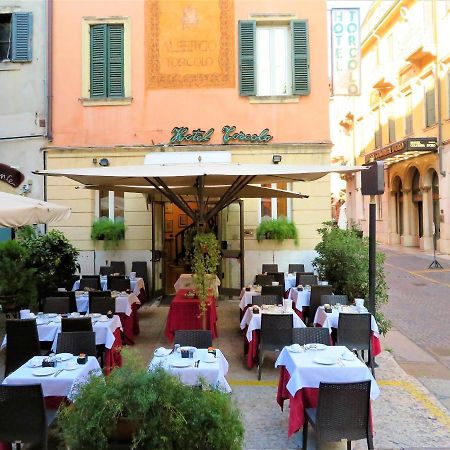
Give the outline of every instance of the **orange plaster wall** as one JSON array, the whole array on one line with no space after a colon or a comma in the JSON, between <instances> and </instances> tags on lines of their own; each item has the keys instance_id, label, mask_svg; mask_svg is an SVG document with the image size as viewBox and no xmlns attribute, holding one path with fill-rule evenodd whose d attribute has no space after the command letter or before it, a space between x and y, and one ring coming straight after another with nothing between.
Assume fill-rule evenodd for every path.
<instances>
[{"instance_id":1,"label":"orange plaster wall","mask_svg":"<svg viewBox=\"0 0 450 450\"><path fill-rule=\"evenodd\" d=\"M216 130L210 143L221 143L221 128L228 123L248 133L258 133L266 127L275 138L270 143L329 141L328 114L327 33L326 0L234 0L234 29L229 38L234 48L234 87L194 87L191 82L189 88L148 88L148 49L145 44L148 33L148 6L153 0L75 0L55 2L54 21L54 93L54 146L100 146L144 144L151 145L170 141L172 127L178 126ZM294 13L298 19L308 19L310 31L311 95L300 98L299 103L285 104L250 104L248 98L239 96L237 72L237 21L243 19L249 19L252 13ZM132 50L132 105L84 107L79 100L81 93L81 20L87 16L131 16ZM197 0L197 3L207 4L206 0Z\"/></svg>"}]
</instances>

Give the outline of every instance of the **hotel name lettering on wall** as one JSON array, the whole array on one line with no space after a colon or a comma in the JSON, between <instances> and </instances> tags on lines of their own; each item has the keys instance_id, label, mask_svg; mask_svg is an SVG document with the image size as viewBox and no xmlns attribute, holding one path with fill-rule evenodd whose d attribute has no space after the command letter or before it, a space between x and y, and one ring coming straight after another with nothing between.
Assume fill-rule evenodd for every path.
<instances>
[{"instance_id":1,"label":"hotel name lettering on wall","mask_svg":"<svg viewBox=\"0 0 450 450\"><path fill-rule=\"evenodd\" d=\"M246 133L242 131L236 131L236 126L225 125L222 129L222 140L223 144L228 144L233 142L242 143L267 143L274 138L269 133L269 128L263 129L259 134L253 133L255 134ZM195 144L209 142L215 130L212 127L208 130L201 130L200 128L190 131L188 127L175 127L172 131L172 136L170 140L170 144L177 145L185 143L193 143Z\"/></svg>"}]
</instances>

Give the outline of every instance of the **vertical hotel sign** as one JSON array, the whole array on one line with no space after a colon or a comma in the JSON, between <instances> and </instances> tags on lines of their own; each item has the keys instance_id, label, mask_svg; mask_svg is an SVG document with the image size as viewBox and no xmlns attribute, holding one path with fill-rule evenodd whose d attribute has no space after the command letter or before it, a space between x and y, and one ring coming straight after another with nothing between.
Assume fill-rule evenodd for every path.
<instances>
[{"instance_id":1,"label":"vertical hotel sign","mask_svg":"<svg viewBox=\"0 0 450 450\"><path fill-rule=\"evenodd\" d=\"M335 8L331 10L331 38L332 60L332 85L333 95L354 96L360 95L361 72L360 67L360 15L359 8Z\"/></svg>"}]
</instances>

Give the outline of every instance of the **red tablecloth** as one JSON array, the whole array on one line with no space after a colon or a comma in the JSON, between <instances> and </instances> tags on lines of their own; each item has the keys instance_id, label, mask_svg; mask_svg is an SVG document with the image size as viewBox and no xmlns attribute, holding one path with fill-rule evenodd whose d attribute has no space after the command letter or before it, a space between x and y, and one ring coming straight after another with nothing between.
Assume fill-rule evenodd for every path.
<instances>
[{"instance_id":1,"label":"red tablecloth","mask_svg":"<svg viewBox=\"0 0 450 450\"><path fill-rule=\"evenodd\" d=\"M172 300L167 319L165 330L165 335L171 343L174 338L174 334L176 330L189 330L202 329L202 318L200 315L198 298L185 298L184 295L189 290L185 289L180 289ZM215 298L212 296L207 298L206 323L207 329L211 330L214 339L218 336L216 327L217 317Z\"/></svg>"},{"instance_id":2,"label":"red tablecloth","mask_svg":"<svg viewBox=\"0 0 450 450\"><path fill-rule=\"evenodd\" d=\"M122 347L121 334L120 328L117 328L114 332L115 340L113 345L111 349L106 349L105 352L104 365L103 370L106 375L110 373L113 368L122 366L122 362L121 351Z\"/></svg>"},{"instance_id":3,"label":"red tablecloth","mask_svg":"<svg viewBox=\"0 0 450 450\"><path fill-rule=\"evenodd\" d=\"M139 317L137 311L138 305L134 303L131 306L132 311L129 317L124 313L116 313L119 317L121 321L122 327L123 328L122 335L123 343L127 345L134 345L134 336L140 333L139 321Z\"/></svg>"}]
</instances>

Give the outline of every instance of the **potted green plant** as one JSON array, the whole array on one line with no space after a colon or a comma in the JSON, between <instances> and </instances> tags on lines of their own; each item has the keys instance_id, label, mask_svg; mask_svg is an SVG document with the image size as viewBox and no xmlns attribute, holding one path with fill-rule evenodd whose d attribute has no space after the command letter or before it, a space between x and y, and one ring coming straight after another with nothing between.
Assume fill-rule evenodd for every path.
<instances>
[{"instance_id":1,"label":"potted green plant","mask_svg":"<svg viewBox=\"0 0 450 450\"><path fill-rule=\"evenodd\" d=\"M298 245L298 233L295 224L291 221L284 217L282 217L275 219L263 219L256 229L256 237L258 242L260 242L264 239L272 239L282 243L286 239L293 239L296 245Z\"/></svg>"},{"instance_id":2,"label":"potted green plant","mask_svg":"<svg viewBox=\"0 0 450 450\"><path fill-rule=\"evenodd\" d=\"M94 376L85 384L81 385L73 403L69 406L63 405L58 413L58 425L60 434L66 445L72 450L91 448L106 449L117 439L128 442L129 448L171 450L191 448L204 449L241 449L244 432L239 412L228 394L209 388L198 389L184 385L177 379L160 368L149 373L136 359L127 356L124 366L116 369L106 378ZM129 436L118 436L125 429Z\"/></svg>"},{"instance_id":3,"label":"potted green plant","mask_svg":"<svg viewBox=\"0 0 450 450\"><path fill-rule=\"evenodd\" d=\"M125 228L124 221L119 219L115 220L110 219L105 217L102 217L97 220L93 222L91 232L91 240L100 240L104 241L104 245L105 249L117 247L119 242L120 241L125 239Z\"/></svg>"}]
</instances>

